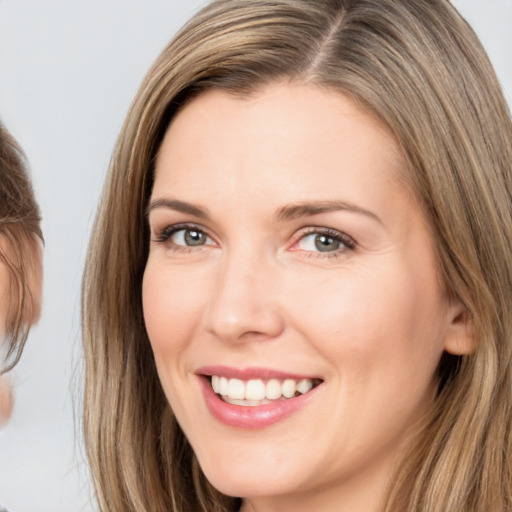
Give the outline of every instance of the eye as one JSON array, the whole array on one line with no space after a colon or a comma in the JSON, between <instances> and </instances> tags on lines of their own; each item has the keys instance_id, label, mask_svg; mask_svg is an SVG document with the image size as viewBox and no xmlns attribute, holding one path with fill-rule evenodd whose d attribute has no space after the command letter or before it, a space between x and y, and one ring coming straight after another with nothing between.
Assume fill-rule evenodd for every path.
<instances>
[{"instance_id":1,"label":"eye","mask_svg":"<svg viewBox=\"0 0 512 512\"><path fill-rule=\"evenodd\" d=\"M337 254L345 251L354 249L355 243L352 238L345 234L344 233L329 229L321 230L317 229L313 230L311 229L306 233L296 242L292 248L294 250L300 250L314 253Z\"/></svg>"},{"instance_id":2,"label":"eye","mask_svg":"<svg viewBox=\"0 0 512 512\"><path fill-rule=\"evenodd\" d=\"M169 238L170 241L176 245L183 246L189 246L189 247L205 245L209 241L209 237L202 231L198 229L194 228L188 228L186 229L180 229L175 231Z\"/></svg>"},{"instance_id":3,"label":"eye","mask_svg":"<svg viewBox=\"0 0 512 512\"><path fill-rule=\"evenodd\" d=\"M193 225L186 225L180 224L178 225L172 225L167 227L153 239L155 242L168 244L171 248L182 249L198 247L209 245L214 245L215 243L206 233L205 231L198 227Z\"/></svg>"},{"instance_id":4,"label":"eye","mask_svg":"<svg viewBox=\"0 0 512 512\"><path fill-rule=\"evenodd\" d=\"M328 235L322 234L316 233L318 234L311 234L304 237L300 240L298 244L298 248L304 250L309 251L330 252L335 251L339 249L341 245L340 241Z\"/></svg>"}]
</instances>

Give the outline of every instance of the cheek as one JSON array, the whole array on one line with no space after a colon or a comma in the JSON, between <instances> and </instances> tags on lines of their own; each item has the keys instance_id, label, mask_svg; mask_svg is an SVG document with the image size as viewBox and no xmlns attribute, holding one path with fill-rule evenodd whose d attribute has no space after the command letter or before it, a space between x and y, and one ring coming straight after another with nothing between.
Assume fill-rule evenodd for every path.
<instances>
[{"instance_id":1,"label":"cheek","mask_svg":"<svg viewBox=\"0 0 512 512\"><path fill-rule=\"evenodd\" d=\"M146 267L143 280L143 310L145 323L149 338L158 364L160 357L177 353L184 348L200 321L205 296L203 282L189 274L185 279L184 272L180 273L179 268L171 271L164 266L153 263L150 258Z\"/></svg>"},{"instance_id":2,"label":"cheek","mask_svg":"<svg viewBox=\"0 0 512 512\"><path fill-rule=\"evenodd\" d=\"M352 418L351 436L357 444L365 433L378 440L392 437L410 427L430 406L435 388L435 371L442 352L443 328L441 305L434 297L438 297L437 292L424 289L427 283L400 278L398 274L389 271L387 278L377 279L375 272L371 280L352 274L353 281L346 278L344 288L324 287L322 293L326 299L320 305L319 296L310 296L307 316L303 316L302 327L323 358L330 363L332 381L342 390L332 411L340 411L339 423L344 425L348 417ZM378 432L371 429L378 425Z\"/></svg>"},{"instance_id":3,"label":"cheek","mask_svg":"<svg viewBox=\"0 0 512 512\"><path fill-rule=\"evenodd\" d=\"M0 377L0 426L4 425L8 420L11 415L13 406L13 398L12 394L11 389L8 382L4 377Z\"/></svg>"},{"instance_id":4,"label":"cheek","mask_svg":"<svg viewBox=\"0 0 512 512\"><path fill-rule=\"evenodd\" d=\"M293 304L295 322L307 338L313 342L324 357L339 367L345 377L351 373L351 382L358 382L375 377L383 378L386 371L389 379L395 379L402 375L407 379L416 371L423 372L424 379L430 381L442 351L445 328L445 307L439 287L435 279L426 279L420 273L404 272L404 265L386 265L385 273L366 264L363 272L355 270L333 280L315 281L304 287L302 293L297 289L291 292L289 302Z\"/></svg>"}]
</instances>

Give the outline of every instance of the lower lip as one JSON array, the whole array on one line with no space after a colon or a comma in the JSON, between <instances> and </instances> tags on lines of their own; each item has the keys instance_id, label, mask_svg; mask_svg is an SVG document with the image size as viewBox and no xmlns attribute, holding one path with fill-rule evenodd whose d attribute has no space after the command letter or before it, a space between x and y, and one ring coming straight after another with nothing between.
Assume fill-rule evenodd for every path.
<instances>
[{"instance_id":1,"label":"lower lip","mask_svg":"<svg viewBox=\"0 0 512 512\"><path fill-rule=\"evenodd\" d=\"M316 396L318 390L322 385L317 386L307 393L294 398L283 400L277 400L273 403L256 406L243 406L235 405L225 402L214 392L208 379L200 377L203 394L207 406L210 412L217 420L226 425L233 427L248 429L257 429L266 427L283 420L304 407Z\"/></svg>"}]
</instances>

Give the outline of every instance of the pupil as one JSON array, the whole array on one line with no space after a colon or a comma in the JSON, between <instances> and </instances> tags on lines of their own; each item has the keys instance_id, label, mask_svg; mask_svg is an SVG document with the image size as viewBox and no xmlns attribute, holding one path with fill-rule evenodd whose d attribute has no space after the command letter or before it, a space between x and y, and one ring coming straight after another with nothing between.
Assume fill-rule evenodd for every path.
<instances>
[{"instance_id":1,"label":"pupil","mask_svg":"<svg viewBox=\"0 0 512 512\"><path fill-rule=\"evenodd\" d=\"M205 238L205 234L199 231L193 230L189 230L185 232L185 241L187 245L192 246L202 245L204 242Z\"/></svg>"},{"instance_id":2,"label":"pupil","mask_svg":"<svg viewBox=\"0 0 512 512\"><path fill-rule=\"evenodd\" d=\"M315 240L315 245L317 249L321 252L326 252L333 251L339 249L340 242L331 237L324 235L318 235Z\"/></svg>"}]
</instances>

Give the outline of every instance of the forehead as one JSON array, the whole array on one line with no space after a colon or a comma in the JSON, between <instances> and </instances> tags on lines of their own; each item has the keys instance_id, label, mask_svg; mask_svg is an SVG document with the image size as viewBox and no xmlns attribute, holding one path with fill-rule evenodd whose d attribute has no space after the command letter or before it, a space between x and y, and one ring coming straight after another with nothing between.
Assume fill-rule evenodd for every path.
<instances>
[{"instance_id":1,"label":"forehead","mask_svg":"<svg viewBox=\"0 0 512 512\"><path fill-rule=\"evenodd\" d=\"M287 83L271 84L244 99L219 90L210 90L191 100L176 116L170 124L158 155L156 169L156 187L165 181L170 185L178 185L185 179L199 186L206 177L209 181L228 178L235 180L245 175L263 183L271 183L274 178L287 176L283 169L294 171L289 177L318 185L322 173L334 176L340 168L357 163L357 173L379 173L389 181L401 173L402 160L398 146L389 131L377 120L340 92L315 86ZM386 177L381 173L386 167Z\"/></svg>"}]
</instances>

